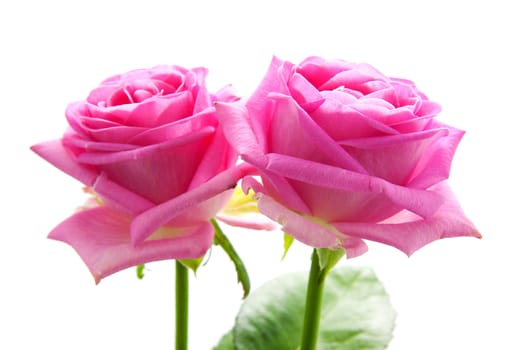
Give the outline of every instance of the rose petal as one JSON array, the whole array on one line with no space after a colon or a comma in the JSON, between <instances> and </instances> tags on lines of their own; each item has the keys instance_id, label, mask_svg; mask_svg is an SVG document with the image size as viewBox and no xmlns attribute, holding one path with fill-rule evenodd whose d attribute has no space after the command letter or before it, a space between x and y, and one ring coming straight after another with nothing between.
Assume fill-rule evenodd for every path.
<instances>
[{"instance_id":1,"label":"rose petal","mask_svg":"<svg viewBox=\"0 0 525 350\"><path fill-rule=\"evenodd\" d=\"M190 191L183 193L178 196L144 212L136 217L131 224L131 236L133 244L138 244L143 241L154 232L157 228L166 224L189 209L226 191L235 187L237 181L245 176L250 174L253 170L252 166L240 165L229 169L219 174L200 186ZM217 214L210 211L208 219ZM221 208L216 208L217 211Z\"/></svg>"},{"instance_id":2,"label":"rose petal","mask_svg":"<svg viewBox=\"0 0 525 350\"><path fill-rule=\"evenodd\" d=\"M246 103L246 107L250 112L257 111L265 111L267 104L267 97L270 92L274 93L278 92L288 94L289 90L287 86L287 82L293 73L293 64L281 60L274 56L268 69L262 81Z\"/></svg>"},{"instance_id":3,"label":"rose petal","mask_svg":"<svg viewBox=\"0 0 525 350\"><path fill-rule=\"evenodd\" d=\"M348 146L344 149L363 165L369 173L393 183L400 185L406 185L413 173L421 158L427 154L429 148L448 134L448 129L444 128L438 128L415 133L392 135L379 137L359 138L340 141L340 144Z\"/></svg>"},{"instance_id":4,"label":"rose petal","mask_svg":"<svg viewBox=\"0 0 525 350\"><path fill-rule=\"evenodd\" d=\"M207 221L192 227L170 229L177 234L171 238L146 241L139 245L131 245L130 234L130 219L106 206L101 206L79 212L70 217L60 224L49 234L49 238L65 242L74 248L88 267L97 283L103 278L123 269L149 262L170 259L191 259L203 256L212 244L214 232L212 225Z\"/></svg>"},{"instance_id":5,"label":"rose petal","mask_svg":"<svg viewBox=\"0 0 525 350\"><path fill-rule=\"evenodd\" d=\"M266 161L263 153L265 148L263 144L258 143L259 139L265 138L262 134L257 137L248 120L249 116L248 111L244 105L240 103L230 103L226 104L221 102L215 104L217 112L217 117L224 132L225 137L235 150L246 160L259 167L264 167Z\"/></svg>"},{"instance_id":6,"label":"rose petal","mask_svg":"<svg viewBox=\"0 0 525 350\"><path fill-rule=\"evenodd\" d=\"M268 160L267 170L286 177L321 187L351 192L361 192L380 193L390 200L394 203L423 217L429 217L437 210L442 203L442 198L435 193L422 190L412 189L392 184L382 179L319 163L278 154L267 154Z\"/></svg>"},{"instance_id":7,"label":"rose petal","mask_svg":"<svg viewBox=\"0 0 525 350\"><path fill-rule=\"evenodd\" d=\"M90 187L94 184L97 177L99 176L100 172L90 165L79 164L75 159L75 155L70 150L66 149L60 139L41 143L32 146L31 150L60 170L78 180L86 186Z\"/></svg>"},{"instance_id":8,"label":"rose petal","mask_svg":"<svg viewBox=\"0 0 525 350\"><path fill-rule=\"evenodd\" d=\"M270 231L275 229L278 227L275 223L260 215L250 215L239 217L228 216L220 214L217 214L216 217L219 220L231 226L249 229L254 230L265 230Z\"/></svg>"},{"instance_id":9,"label":"rose petal","mask_svg":"<svg viewBox=\"0 0 525 350\"><path fill-rule=\"evenodd\" d=\"M312 119L335 140L339 140L353 138L398 134L399 132L395 129L362 113L354 108L355 102L348 103L349 94L339 91L323 91L322 94L325 98L325 102L311 114Z\"/></svg>"},{"instance_id":10,"label":"rose petal","mask_svg":"<svg viewBox=\"0 0 525 350\"><path fill-rule=\"evenodd\" d=\"M357 161L336 143L325 131L316 124L306 112L299 107L291 97L283 95L271 95L271 97L276 99L276 107L273 115L272 128L272 152L285 154L313 160L318 160L313 156L317 154L322 154L328 159L330 164L361 173L367 173L366 169ZM300 136L302 132L309 137L307 140L301 140ZM287 125L296 121L297 125Z\"/></svg>"},{"instance_id":11,"label":"rose petal","mask_svg":"<svg viewBox=\"0 0 525 350\"><path fill-rule=\"evenodd\" d=\"M234 166L237 159L237 154L232 147L228 144L222 131L220 128L216 130L212 140L204 155L202 156L201 161L194 174L188 189L190 190L206 182L214 175Z\"/></svg>"},{"instance_id":12,"label":"rose petal","mask_svg":"<svg viewBox=\"0 0 525 350\"><path fill-rule=\"evenodd\" d=\"M415 188L426 188L443 180L448 179L453 157L456 149L465 132L461 130L442 124L436 121L432 121L431 127L439 128L446 127L448 131L448 135L439 139L428 148L422 156L413 172L411 179L408 180L408 186Z\"/></svg>"},{"instance_id":13,"label":"rose petal","mask_svg":"<svg viewBox=\"0 0 525 350\"><path fill-rule=\"evenodd\" d=\"M64 145L73 147L78 148L85 151L91 151L114 152L127 151L135 149L141 146L136 145L116 143L97 142L84 139L75 132L71 130L64 135L63 140Z\"/></svg>"},{"instance_id":14,"label":"rose petal","mask_svg":"<svg viewBox=\"0 0 525 350\"><path fill-rule=\"evenodd\" d=\"M171 94L163 96L157 96L144 101L142 103L138 103L136 107L129 116L125 123L128 126L134 126L150 128L172 122L191 115L193 110L193 95L188 91L183 91L175 94Z\"/></svg>"},{"instance_id":15,"label":"rose petal","mask_svg":"<svg viewBox=\"0 0 525 350\"><path fill-rule=\"evenodd\" d=\"M87 152L83 153L78 156L78 161L87 164L99 165L111 163L115 163L130 160L136 160L157 155L157 154L166 152L173 148L180 147L190 144L208 137L214 133L214 127L205 127L193 133L184 135L183 136L160 143L121 152Z\"/></svg>"},{"instance_id":16,"label":"rose petal","mask_svg":"<svg viewBox=\"0 0 525 350\"><path fill-rule=\"evenodd\" d=\"M269 196L263 195L259 198L258 207L261 213L267 216L281 225L283 231L293 236L298 240L310 246L320 248L337 248L339 245L338 237L334 231L302 216L290 210L272 199Z\"/></svg>"},{"instance_id":17,"label":"rose petal","mask_svg":"<svg viewBox=\"0 0 525 350\"><path fill-rule=\"evenodd\" d=\"M425 245L436 240L448 237L468 236L481 238L481 236L472 223L467 219L452 192L446 183L442 182L429 190L447 199L432 217L423 219L409 212L403 212L382 223L377 224L373 223L362 223L350 222L332 223L333 226L346 235L353 238L359 238L371 240L393 246L410 255Z\"/></svg>"}]
</instances>

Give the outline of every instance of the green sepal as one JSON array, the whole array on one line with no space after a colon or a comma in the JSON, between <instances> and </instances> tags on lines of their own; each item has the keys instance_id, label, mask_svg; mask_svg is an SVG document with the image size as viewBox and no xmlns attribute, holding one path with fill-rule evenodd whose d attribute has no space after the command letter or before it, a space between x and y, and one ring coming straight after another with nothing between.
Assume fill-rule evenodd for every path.
<instances>
[{"instance_id":1,"label":"green sepal","mask_svg":"<svg viewBox=\"0 0 525 350\"><path fill-rule=\"evenodd\" d=\"M316 250L319 260L319 265L324 274L327 274L339 261L345 254L345 249L317 248Z\"/></svg>"},{"instance_id":2,"label":"green sepal","mask_svg":"<svg viewBox=\"0 0 525 350\"><path fill-rule=\"evenodd\" d=\"M235 250L233 246L220 227L215 219L211 219L211 223L214 225L215 231L214 244L219 246L222 248L233 263L236 269L238 282L241 283L243 290L243 300L249 295L251 286L249 276L245 266L242 260L238 254Z\"/></svg>"},{"instance_id":3,"label":"green sepal","mask_svg":"<svg viewBox=\"0 0 525 350\"><path fill-rule=\"evenodd\" d=\"M289 250L295 239L294 237L290 235L285 232L283 238L284 236L284 251L281 260L284 260Z\"/></svg>"},{"instance_id":4,"label":"green sepal","mask_svg":"<svg viewBox=\"0 0 525 350\"><path fill-rule=\"evenodd\" d=\"M141 280L142 279L143 279L145 275L144 274L145 265L143 264L141 264L136 266L136 277Z\"/></svg>"},{"instance_id":5,"label":"green sepal","mask_svg":"<svg viewBox=\"0 0 525 350\"><path fill-rule=\"evenodd\" d=\"M200 266L202 262L204 257L199 257L201 258L189 259L183 259L177 260L187 268L192 270L195 276L197 271L197 270Z\"/></svg>"}]
</instances>

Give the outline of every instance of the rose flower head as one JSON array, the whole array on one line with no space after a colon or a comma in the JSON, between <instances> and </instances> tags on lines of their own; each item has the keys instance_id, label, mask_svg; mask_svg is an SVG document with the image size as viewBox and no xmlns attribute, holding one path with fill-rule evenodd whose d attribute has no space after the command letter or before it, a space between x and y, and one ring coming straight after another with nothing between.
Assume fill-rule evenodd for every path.
<instances>
[{"instance_id":1,"label":"rose flower head","mask_svg":"<svg viewBox=\"0 0 525 350\"><path fill-rule=\"evenodd\" d=\"M228 201L239 178L250 172L250 166L236 166L237 155L227 142L219 125L213 104L217 102L229 102L237 99L228 86L213 95L205 87L206 68L187 69L177 66L158 66L150 69L141 69L108 78L90 93L86 100L69 104L65 113L69 127L61 139L33 145L32 150L59 169L80 181L97 199L61 223L49 234L50 238L66 242L74 248L84 261L97 281L119 270L152 261L167 259L189 259L202 257L213 242L214 230L210 221Z\"/></svg>"},{"instance_id":2,"label":"rose flower head","mask_svg":"<svg viewBox=\"0 0 525 350\"><path fill-rule=\"evenodd\" d=\"M243 188L255 191L260 212L281 224L283 230L305 244L318 248L346 249L348 258L357 256L367 251L365 240L377 241L397 248L409 255L426 244L445 237L466 236L481 237L474 225L467 219L446 182L455 150L464 132L435 120L441 106L429 99L409 80L387 77L368 64L355 64L340 60L328 60L318 57L310 57L297 65L274 58L264 78L252 96L245 101L217 104L217 112L227 139L244 160L258 169L261 181L248 176L243 182Z\"/></svg>"}]
</instances>

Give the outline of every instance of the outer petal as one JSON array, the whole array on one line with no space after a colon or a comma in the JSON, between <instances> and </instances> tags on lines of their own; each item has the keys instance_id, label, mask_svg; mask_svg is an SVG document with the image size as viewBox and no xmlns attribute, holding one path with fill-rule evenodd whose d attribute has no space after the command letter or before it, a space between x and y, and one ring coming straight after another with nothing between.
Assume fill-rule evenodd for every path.
<instances>
[{"instance_id":1,"label":"outer petal","mask_svg":"<svg viewBox=\"0 0 525 350\"><path fill-rule=\"evenodd\" d=\"M226 138L235 150L245 159L256 166L260 167L264 167L265 163L265 159L261 145L257 141L258 139L248 120L249 116L248 111L244 105L240 103L216 103L217 116L222 127Z\"/></svg>"},{"instance_id":2,"label":"outer petal","mask_svg":"<svg viewBox=\"0 0 525 350\"><path fill-rule=\"evenodd\" d=\"M471 222L467 219L452 192L446 183L442 182L429 190L438 193L446 199L444 203L434 215L427 219L423 219L409 212L403 212L382 223L376 224L346 222L336 223L332 223L334 227L349 237L367 239L393 246L410 255L425 245L436 240L448 237L468 236L481 238L480 234Z\"/></svg>"},{"instance_id":3,"label":"outer petal","mask_svg":"<svg viewBox=\"0 0 525 350\"><path fill-rule=\"evenodd\" d=\"M44 159L62 171L83 183L86 186L91 187L100 173L93 167L89 165L82 165L76 162L74 154L63 146L61 140L54 140L52 141L44 142L31 147L32 150Z\"/></svg>"},{"instance_id":4,"label":"outer petal","mask_svg":"<svg viewBox=\"0 0 525 350\"><path fill-rule=\"evenodd\" d=\"M381 193L394 203L421 216L426 217L432 216L436 210L440 207L443 201L442 197L437 193L421 190L412 189L392 184L382 179L362 174L357 173L327 165L277 154L267 154L269 160L267 168L268 170L285 177L321 187L352 192L360 192Z\"/></svg>"},{"instance_id":5,"label":"outer petal","mask_svg":"<svg viewBox=\"0 0 525 350\"><path fill-rule=\"evenodd\" d=\"M195 133L162 143L128 151L110 153L106 152L88 152L80 154L77 159L81 162L98 165L101 170L113 181L154 203L160 203L175 197L187 190L203 155L213 136L214 131L213 127L206 127Z\"/></svg>"},{"instance_id":6,"label":"outer petal","mask_svg":"<svg viewBox=\"0 0 525 350\"><path fill-rule=\"evenodd\" d=\"M288 209L268 196L262 195L259 200L258 205L260 212L282 225L282 230L287 233L290 234L300 241L310 246L319 248L330 247L335 248L340 245L336 232L327 227L308 219Z\"/></svg>"},{"instance_id":7,"label":"outer petal","mask_svg":"<svg viewBox=\"0 0 525 350\"><path fill-rule=\"evenodd\" d=\"M130 238L130 218L115 211L106 206L100 206L79 212L62 222L50 233L49 238L62 241L72 246L77 252L88 267L97 283L103 278L120 270L148 262L169 259L186 259L197 258L205 254L211 245L213 238L213 227L208 221L192 227L174 229L171 233L175 235L171 238L146 241L139 245L132 245Z\"/></svg>"},{"instance_id":8,"label":"outer petal","mask_svg":"<svg viewBox=\"0 0 525 350\"><path fill-rule=\"evenodd\" d=\"M260 215L249 215L240 217L228 216L219 213L216 216L217 219L231 226L239 227L244 228L255 230L265 230L270 231L276 229L277 225L272 221Z\"/></svg>"},{"instance_id":9,"label":"outer petal","mask_svg":"<svg viewBox=\"0 0 525 350\"><path fill-rule=\"evenodd\" d=\"M407 134L401 134L378 137L352 139L341 141L347 151L366 168L369 173L399 185L406 185L413 174L416 167L420 161L427 153L430 147L443 138L447 137L448 129L442 128Z\"/></svg>"},{"instance_id":10,"label":"outer petal","mask_svg":"<svg viewBox=\"0 0 525 350\"><path fill-rule=\"evenodd\" d=\"M191 209L204 202L228 190L235 188L237 181L245 176L250 174L254 169L250 165L243 164L227 170L216 176L200 186L195 188L144 212L136 217L131 224L131 234L132 242L137 245L151 235L155 230L181 215L187 213L187 210ZM208 219L214 216L219 209L218 207L215 212L208 213Z\"/></svg>"},{"instance_id":11,"label":"outer petal","mask_svg":"<svg viewBox=\"0 0 525 350\"><path fill-rule=\"evenodd\" d=\"M408 186L416 188L426 188L443 180L448 179L453 157L457 147L465 132L461 130L433 121L431 127L446 127L449 132L447 136L440 139L430 147L420 159L416 168L413 173L412 177L408 182Z\"/></svg>"},{"instance_id":12,"label":"outer petal","mask_svg":"<svg viewBox=\"0 0 525 350\"><path fill-rule=\"evenodd\" d=\"M341 147L321 128L312 119L291 97L283 95L271 95L277 102L272 123L272 152L296 156L299 154L304 154L303 148L313 148L315 151L305 156L298 155L299 157L314 160L319 159L312 159L312 154L323 154L330 163L346 169L366 174L367 172L365 168ZM296 135L304 132L308 137L308 141L304 142L300 139L295 139ZM296 125L287 126L292 121L296 121Z\"/></svg>"},{"instance_id":13,"label":"outer petal","mask_svg":"<svg viewBox=\"0 0 525 350\"><path fill-rule=\"evenodd\" d=\"M105 201L125 212L132 214L141 212L155 205L146 199L112 181L89 165L79 164L70 150L64 147L60 140L55 140L38 144L31 147L32 150L54 166L76 179L99 194Z\"/></svg>"},{"instance_id":14,"label":"outer petal","mask_svg":"<svg viewBox=\"0 0 525 350\"><path fill-rule=\"evenodd\" d=\"M256 90L249 99L246 104L248 109L251 111L263 111L267 103L267 97L270 92L275 93L280 93L289 94L289 90L287 86L287 83L293 73L293 66L290 62L285 62L274 56L268 69L265 76Z\"/></svg>"}]
</instances>

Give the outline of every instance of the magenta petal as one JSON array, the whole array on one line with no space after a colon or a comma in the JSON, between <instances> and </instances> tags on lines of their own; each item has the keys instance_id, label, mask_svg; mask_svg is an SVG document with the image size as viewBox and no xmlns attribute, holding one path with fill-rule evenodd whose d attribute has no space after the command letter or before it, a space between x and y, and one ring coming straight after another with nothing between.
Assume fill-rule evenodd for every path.
<instances>
[{"instance_id":1,"label":"magenta petal","mask_svg":"<svg viewBox=\"0 0 525 350\"><path fill-rule=\"evenodd\" d=\"M139 245L131 245L130 234L130 219L126 216L112 210L106 206L101 206L76 213L60 224L49 234L49 238L65 242L74 248L88 267L97 283L103 278L126 268L149 262L170 259L188 259L202 257L212 244L214 232L212 225L208 221L192 227L174 229L177 233L174 237L147 241Z\"/></svg>"},{"instance_id":2,"label":"magenta petal","mask_svg":"<svg viewBox=\"0 0 525 350\"><path fill-rule=\"evenodd\" d=\"M71 130L71 131L66 133L66 134L63 138L63 143L67 146L71 146L82 150L91 151L114 152L127 151L135 149L141 146L129 144L97 142L93 141L87 140L79 136L78 134Z\"/></svg>"},{"instance_id":3,"label":"magenta petal","mask_svg":"<svg viewBox=\"0 0 525 350\"><path fill-rule=\"evenodd\" d=\"M156 144L172 140L179 137L186 136L206 127L211 127L215 128L217 124L217 121L212 108L210 108L200 113L193 115L190 117L185 118L148 129L135 136L129 140L130 143L144 146L154 144Z\"/></svg>"},{"instance_id":4,"label":"magenta petal","mask_svg":"<svg viewBox=\"0 0 525 350\"><path fill-rule=\"evenodd\" d=\"M230 189L234 188L239 180L254 170L250 165L242 164L236 167L231 168L214 177L207 182L196 188L180 195L146 211L136 217L131 224L131 236L133 244L138 244L143 241L152 234L155 230L171 221L178 216L206 201ZM211 219L216 213L210 213L207 219Z\"/></svg>"},{"instance_id":5,"label":"magenta petal","mask_svg":"<svg viewBox=\"0 0 525 350\"><path fill-rule=\"evenodd\" d=\"M287 86L287 83L293 73L294 68L292 63L283 61L274 56L268 69L263 79L258 87L246 103L247 108L251 111L262 111L265 109L268 102L268 93L281 93L288 94L289 90Z\"/></svg>"},{"instance_id":6,"label":"magenta petal","mask_svg":"<svg viewBox=\"0 0 525 350\"><path fill-rule=\"evenodd\" d=\"M191 115L193 108L193 98L190 91L184 91L177 93L164 96L157 96L154 98L139 103L130 115L126 122L126 125L150 128L172 122Z\"/></svg>"},{"instance_id":7,"label":"magenta petal","mask_svg":"<svg viewBox=\"0 0 525 350\"><path fill-rule=\"evenodd\" d=\"M407 134L401 134L378 137L360 138L341 141L347 151L367 169L369 173L393 183L401 185L406 185L409 181L422 157L426 157L425 156L434 143L438 142L448 134L448 130L444 128L440 128Z\"/></svg>"},{"instance_id":8,"label":"magenta petal","mask_svg":"<svg viewBox=\"0 0 525 350\"><path fill-rule=\"evenodd\" d=\"M54 140L52 141L44 142L31 147L32 150L44 159L62 171L78 180L88 187L92 186L99 174L100 173L88 165L82 165L76 162L74 154L65 148L60 140Z\"/></svg>"},{"instance_id":9,"label":"magenta petal","mask_svg":"<svg viewBox=\"0 0 525 350\"><path fill-rule=\"evenodd\" d=\"M336 233L332 230L304 217L280 204L268 196L262 195L258 202L258 207L261 213L282 225L282 230L291 235L298 240L310 246L318 248L335 248L339 247L339 240Z\"/></svg>"},{"instance_id":10,"label":"magenta petal","mask_svg":"<svg viewBox=\"0 0 525 350\"><path fill-rule=\"evenodd\" d=\"M191 182L188 188L190 190L209 180L214 175L234 166L237 159L237 154L231 146L227 142L221 128L216 130L216 131L211 142L202 158L202 159L194 174Z\"/></svg>"},{"instance_id":11,"label":"magenta petal","mask_svg":"<svg viewBox=\"0 0 525 350\"><path fill-rule=\"evenodd\" d=\"M264 167L266 161L263 152L264 146L258 144L258 138L251 127L248 120L249 116L248 111L244 105L239 103L216 103L217 116L226 138L235 150L245 159L251 163L259 167Z\"/></svg>"},{"instance_id":12,"label":"magenta petal","mask_svg":"<svg viewBox=\"0 0 525 350\"><path fill-rule=\"evenodd\" d=\"M142 212L154 206L154 203L141 196L136 193L125 188L111 180L103 173L97 178L92 187L93 190L102 198L104 202L126 213L134 215Z\"/></svg>"},{"instance_id":13,"label":"magenta petal","mask_svg":"<svg viewBox=\"0 0 525 350\"><path fill-rule=\"evenodd\" d=\"M270 231L276 229L277 225L272 221L260 215L250 215L239 217L228 216L219 214L215 217L219 220L231 226L250 229L253 230L265 230Z\"/></svg>"},{"instance_id":14,"label":"magenta petal","mask_svg":"<svg viewBox=\"0 0 525 350\"><path fill-rule=\"evenodd\" d=\"M429 190L438 194L446 199L443 204L431 218L423 219L409 212L404 211L396 215L382 223L377 224L345 222L337 223L332 223L339 231L352 238L360 238L380 242L397 248L409 255L410 255L425 245L436 240L448 237L468 236L480 238L481 236L472 223L467 219L452 192L446 183L442 182Z\"/></svg>"},{"instance_id":15,"label":"magenta petal","mask_svg":"<svg viewBox=\"0 0 525 350\"><path fill-rule=\"evenodd\" d=\"M356 160L349 154L314 121L291 97L283 95L271 95L275 98L277 103L274 115L291 119L296 117L298 124L299 130L309 136L310 147L315 146L318 152L322 152L326 158L330 160L333 164L343 168L361 173L367 173L366 169ZM291 155L296 155L298 150L308 146L299 140L296 140L293 134L289 134L290 130L286 130L286 126L281 123L273 127L278 128L284 128L288 135L276 139L274 136L272 151L278 153L283 153ZM292 148L295 152L282 152L279 146L281 143L288 144L293 144Z\"/></svg>"},{"instance_id":16,"label":"magenta petal","mask_svg":"<svg viewBox=\"0 0 525 350\"><path fill-rule=\"evenodd\" d=\"M214 134L214 128L210 126L186 135L164 142L126 151L116 152L89 152L83 153L78 156L78 161L84 163L98 165L119 162L129 160L135 160L155 155L164 152L169 149L189 144Z\"/></svg>"},{"instance_id":17,"label":"magenta petal","mask_svg":"<svg viewBox=\"0 0 525 350\"><path fill-rule=\"evenodd\" d=\"M442 203L442 198L438 194L427 191L408 188L392 184L382 179L370 176L323 164L278 154L267 154L268 160L267 170L292 179L327 188L351 192L360 192L381 193L394 203L421 216L426 217L431 216L439 207Z\"/></svg>"},{"instance_id":18,"label":"magenta petal","mask_svg":"<svg viewBox=\"0 0 525 350\"><path fill-rule=\"evenodd\" d=\"M408 182L408 186L416 188L425 188L448 178L454 154L459 143L465 132L446 125L448 131L448 135L439 139L427 149L419 161L416 168L413 173L411 178ZM433 120L432 127L442 127L443 125Z\"/></svg>"}]
</instances>

